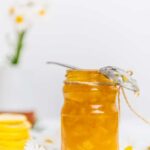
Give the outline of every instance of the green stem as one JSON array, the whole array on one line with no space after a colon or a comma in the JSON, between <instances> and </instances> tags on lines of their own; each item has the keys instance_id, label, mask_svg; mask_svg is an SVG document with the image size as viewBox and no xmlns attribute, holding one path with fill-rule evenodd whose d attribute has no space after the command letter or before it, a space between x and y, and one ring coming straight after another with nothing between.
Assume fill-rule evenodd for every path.
<instances>
[{"instance_id":1,"label":"green stem","mask_svg":"<svg viewBox=\"0 0 150 150\"><path fill-rule=\"evenodd\" d=\"M21 52L23 47L24 38L26 31L21 31L23 32L19 32L18 35L18 40L15 52L15 55L12 57L11 62L13 65L17 65L19 63L20 59Z\"/></svg>"}]
</instances>

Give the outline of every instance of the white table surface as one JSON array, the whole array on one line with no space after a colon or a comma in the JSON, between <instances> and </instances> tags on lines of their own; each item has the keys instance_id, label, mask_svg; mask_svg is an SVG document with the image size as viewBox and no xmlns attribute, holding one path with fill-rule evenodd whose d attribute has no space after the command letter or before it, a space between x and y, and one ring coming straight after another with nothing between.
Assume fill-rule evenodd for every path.
<instances>
[{"instance_id":1,"label":"white table surface","mask_svg":"<svg viewBox=\"0 0 150 150\"><path fill-rule=\"evenodd\" d=\"M135 150L146 150L146 147L150 146L150 126L145 124L142 122L138 122L131 120L124 120L126 121L121 121L120 126L120 150L121 150L125 149L123 148L129 145L133 145L134 149ZM41 128L45 129L41 131L40 134L47 137L51 137L54 143L52 147L54 147L51 149L50 147L50 150L54 149L56 150L60 150L60 142L61 144L60 134L61 132L60 123L59 121L54 119L55 120L48 121L50 120L46 119L44 120L39 122L39 123L37 126L37 128Z\"/></svg>"}]
</instances>

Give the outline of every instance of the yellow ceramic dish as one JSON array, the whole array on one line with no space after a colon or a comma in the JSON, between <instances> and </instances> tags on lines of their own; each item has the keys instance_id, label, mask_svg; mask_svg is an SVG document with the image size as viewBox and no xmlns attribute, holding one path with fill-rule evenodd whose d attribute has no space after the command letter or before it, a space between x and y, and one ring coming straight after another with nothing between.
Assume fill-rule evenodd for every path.
<instances>
[{"instance_id":1,"label":"yellow ceramic dish","mask_svg":"<svg viewBox=\"0 0 150 150\"><path fill-rule=\"evenodd\" d=\"M24 115L8 114L1 114L0 117L0 150L24 150L24 147L27 141L29 140L30 136L30 127L31 127L30 123L29 123Z\"/></svg>"},{"instance_id":2,"label":"yellow ceramic dish","mask_svg":"<svg viewBox=\"0 0 150 150\"><path fill-rule=\"evenodd\" d=\"M13 114L1 114L0 117L0 124L19 124L23 123L27 121L26 117L24 115L20 115L16 114L17 115Z\"/></svg>"},{"instance_id":3,"label":"yellow ceramic dish","mask_svg":"<svg viewBox=\"0 0 150 150\"><path fill-rule=\"evenodd\" d=\"M4 123L0 124L0 132L22 132L27 130L31 128L31 124L29 122L25 122L21 124L20 123L18 124L10 124L12 125L8 124L2 124Z\"/></svg>"},{"instance_id":4,"label":"yellow ceramic dish","mask_svg":"<svg viewBox=\"0 0 150 150\"><path fill-rule=\"evenodd\" d=\"M22 140L27 139L31 136L30 135L28 131L25 131L23 132L9 133L10 132L4 133L6 132L0 132L0 143L1 141L2 140L8 140L6 141L11 140Z\"/></svg>"},{"instance_id":5,"label":"yellow ceramic dish","mask_svg":"<svg viewBox=\"0 0 150 150\"><path fill-rule=\"evenodd\" d=\"M9 141L4 141L0 140L0 147L7 148L8 150L17 149L22 149L23 150L24 147L27 141L28 140L11 141L7 142ZM0 150L2 150L1 148Z\"/></svg>"}]
</instances>

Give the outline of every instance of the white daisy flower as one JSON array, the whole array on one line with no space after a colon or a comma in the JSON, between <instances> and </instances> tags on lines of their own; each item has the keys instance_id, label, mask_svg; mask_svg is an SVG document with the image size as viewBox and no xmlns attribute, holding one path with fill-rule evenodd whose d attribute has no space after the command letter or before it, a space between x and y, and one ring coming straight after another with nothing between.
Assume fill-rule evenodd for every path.
<instances>
[{"instance_id":1,"label":"white daisy flower","mask_svg":"<svg viewBox=\"0 0 150 150\"><path fill-rule=\"evenodd\" d=\"M46 15L47 11L45 3L38 2L33 0L29 0L25 1L24 0L22 1L17 1L10 7L8 11L9 11L9 14L12 19L12 21L14 25L14 26L18 31L22 31L26 30L32 26L30 25L33 25L35 21L39 19L39 17L42 17Z\"/></svg>"},{"instance_id":2,"label":"white daisy flower","mask_svg":"<svg viewBox=\"0 0 150 150\"><path fill-rule=\"evenodd\" d=\"M36 140L31 140L26 144L25 149L26 150L46 150L46 149L43 145L39 144Z\"/></svg>"}]
</instances>

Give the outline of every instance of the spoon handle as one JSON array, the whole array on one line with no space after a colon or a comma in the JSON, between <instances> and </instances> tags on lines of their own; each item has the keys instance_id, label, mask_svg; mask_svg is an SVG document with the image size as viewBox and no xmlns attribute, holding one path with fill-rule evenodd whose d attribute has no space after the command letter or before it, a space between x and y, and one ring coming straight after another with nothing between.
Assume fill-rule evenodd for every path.
<instances>
[{"instance_id":1,"label":"spoon handle","mask_svg":"<svg viewBox=\"0 0 150 150\"><path fill-rule=\"evenodd\" d=\"M81 70L78 68L67 64L59 63L60 62L47 61L47 64L51 64L60 66L74 70Z\"/></svg>"}]
</instances>

